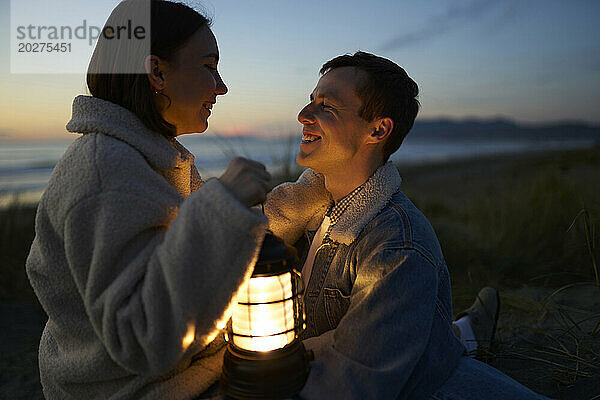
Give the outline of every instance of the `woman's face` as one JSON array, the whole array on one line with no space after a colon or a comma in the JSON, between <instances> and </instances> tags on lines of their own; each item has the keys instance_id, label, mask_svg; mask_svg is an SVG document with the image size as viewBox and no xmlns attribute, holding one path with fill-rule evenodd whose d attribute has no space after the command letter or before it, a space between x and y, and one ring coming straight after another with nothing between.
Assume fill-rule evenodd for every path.
<instances>
[{"instance_id":1,"label":"woman's face","mask_svg":"<svg viewBox=\"0 0 600 400\"><path fill-rule=\"evenodd\" d=\"M224 95L228 90L217 70L219 55L217 43L213 33L207 26L200 29L190 37L183 47L177 53L174 61L162 64L161 72L164 83L161 93L167 96L155 95L160 112L165 120L176 127L176 135L191 133L203 132L207 129L212 107L216 102L217 95Z\"/></svg>"}]
</instances>

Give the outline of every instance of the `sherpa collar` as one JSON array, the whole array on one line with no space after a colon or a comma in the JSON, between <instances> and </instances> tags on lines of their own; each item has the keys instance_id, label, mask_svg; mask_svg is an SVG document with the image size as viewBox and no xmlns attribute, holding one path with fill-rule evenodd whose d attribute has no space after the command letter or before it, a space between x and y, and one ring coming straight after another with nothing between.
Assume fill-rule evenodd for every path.
<instances>
[{"instance_id":1,"label":"sherpa collar","mask_svg":"<svg viewBox=\"0 0 600 400\"><path fill-rule=\"evenodd\" d=\"M130 111L114 103L91 96L80 95L74 98L72 109L72 120L65 126L69 132L85 134L99 133L114 137L132 146L143 155L151 166L159 170L165 170L177 167L183 164L193 164L194 156L173 138L173 144L162 135L147 128L137 116Z\"/></svg>"},{"instance_id":2,"label":"sherpa collar","mask_svg":"<svg viewBox=\"0 0 600 400\"><path fill-rule=\"evenodd\" d=\"M391 161L378 168L375 172L365 183L362 190L354 197L352 202L339 218L336 224L332 226L328 234L329 238L334 241L349 245L356 239L362 230L384 207L389 201L394 193L399 190L402 179L395 165Z\"/></svg>"}]
</instances>

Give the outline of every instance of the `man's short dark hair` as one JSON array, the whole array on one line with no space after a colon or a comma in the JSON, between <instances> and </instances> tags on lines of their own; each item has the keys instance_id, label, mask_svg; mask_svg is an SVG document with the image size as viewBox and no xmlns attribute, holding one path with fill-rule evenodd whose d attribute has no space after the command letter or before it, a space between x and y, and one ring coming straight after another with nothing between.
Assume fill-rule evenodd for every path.
<instances>
[{"instance_id":1,"label":"man's short dark hair","mask_svg":"<svg viewBox=\"0 0 600 400\"><path fill-rule=\"evenodd\" d=\"M405 70L390 60L368 53L359 51L351 55L347 54L336 57L325 63L319 73L324 74L335 68L346 67L355 67L366 73L366 78L361 87L356 87L356 92L362 103L359 116L369 122L379 118L390 117L393 121L395 126L384 144L383 151L384 162L397 150L412 127L420 106L417 99L419 90L417 85L407 74Z\"/></svg>"}]
</instances>

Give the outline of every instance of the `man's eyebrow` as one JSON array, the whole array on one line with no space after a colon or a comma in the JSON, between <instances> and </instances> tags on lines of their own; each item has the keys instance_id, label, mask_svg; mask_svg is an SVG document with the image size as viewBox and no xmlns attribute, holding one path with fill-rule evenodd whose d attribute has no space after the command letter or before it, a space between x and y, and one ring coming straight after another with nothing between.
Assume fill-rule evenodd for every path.
<instances>
[{"instance_id":1,"label":"man's eyebrow","mask_svg":"<svg viewBox=\"0 0 600 400\"><path fill-rule=\"evenodd\" d=\"M341 103L341 101L337 97L335 92L322 92L317 95L318 98L326 98L331 101L335 103ZM310 94L310 101L314 101L315 97L314 92Z\"/></svg>"},{"instance_id":2,"label":"man's eyebrow","mask_svg":"<svg viewBox=\"0 0 600 400\"><path fill-rule=\"evenodd\" d=\"M219 57L220 56L216 53L208 53L210 54L203 55L202 58L209 58L213 57L218 63Z\"/></svg>"}]
</instances>

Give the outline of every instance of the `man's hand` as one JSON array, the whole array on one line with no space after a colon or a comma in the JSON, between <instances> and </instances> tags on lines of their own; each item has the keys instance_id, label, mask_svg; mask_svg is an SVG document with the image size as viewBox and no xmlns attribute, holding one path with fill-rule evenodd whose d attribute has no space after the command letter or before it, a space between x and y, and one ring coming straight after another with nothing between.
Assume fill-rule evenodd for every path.
<instances>
[{"instance_id":1,"label":"man's hand","mask_svg":"<svg viewBox=\"0 0 600 400\"><path fill-rule=\"evenodd\" d=\"M270 189L270 182L271 176L266 170L264 165L255 161L239 157L231 161L227 169L219 179L224 186L244 205L251 207L264 202L266 198L266 194Z\"/></svg>"}]
</instances>

